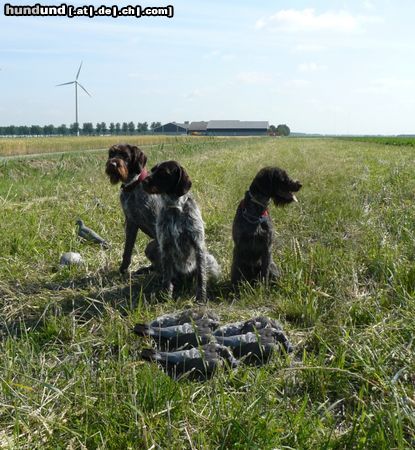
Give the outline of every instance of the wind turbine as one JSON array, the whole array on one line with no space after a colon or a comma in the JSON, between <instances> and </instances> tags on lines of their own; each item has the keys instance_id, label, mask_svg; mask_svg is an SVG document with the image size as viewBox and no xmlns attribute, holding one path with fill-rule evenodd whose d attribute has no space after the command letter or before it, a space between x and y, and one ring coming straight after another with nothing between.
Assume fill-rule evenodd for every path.
<instances>
[{"instance_id":1,"label":"wind turbine","mask_svg":"<svg viewBox=\"0 0 415 450\"><path fill-rule=\"evenodd\" d=\"M87 95L91 97L91 96L87 90L78 82L78 78L80 73L83 62L81 61L76 77L74 81L64 83L56 85L57 87L59 86L75 84L75 115L76 119L75 121L78 125L77 135L79 136L79 132L78 111L78 86L84 90Z\"/></svg>"}]
</instances>

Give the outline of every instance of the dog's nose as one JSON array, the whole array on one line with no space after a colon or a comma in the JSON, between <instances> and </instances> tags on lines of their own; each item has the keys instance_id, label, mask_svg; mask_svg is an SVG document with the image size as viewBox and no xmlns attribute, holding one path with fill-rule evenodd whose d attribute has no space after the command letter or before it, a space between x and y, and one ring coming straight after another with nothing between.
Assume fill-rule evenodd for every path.
<instances>
[{"instance_id":1,"label":"dog's nose","mask_svg":"<svg viewBox=\"0 0 415 450\"><path fill-rule=\"evenodd\" d=\"M111 161L110 164L111 165L116 168L117 167L117 163L115 161Z\"/></svg>"}]
</instances>

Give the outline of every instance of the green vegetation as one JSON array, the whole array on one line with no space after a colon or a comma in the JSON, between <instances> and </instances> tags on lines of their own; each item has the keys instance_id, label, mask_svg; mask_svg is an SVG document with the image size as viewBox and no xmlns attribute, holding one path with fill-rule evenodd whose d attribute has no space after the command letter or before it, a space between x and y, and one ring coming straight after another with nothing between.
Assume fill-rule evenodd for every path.
<instances>
[{"instance_id":1,"label":"green vegetation","mask_svg":"<svg viewBox=\"0 0 415 450\"><path fill-rule=\"evenodd\" d=\"M414 154L412 146L395 148L340 139L266 139L175 140L173 145L158 145L148 150L149 165L166 158L179 159L191 174L194 194L201 207L206 226L207 245L223 266L223 280L211 288L209 306L217 311L224 321L264 314L280 319L297 350L291 357L276 357L263 368L243 367L232 373L222 372L207 382L173 381L156 367L139 359L143 343L131 333L132 324L193 304L192 291L171 302L150 295L157 281L149 277L121 277L117 273L123 246L123 219L117 191L104 176L105 151L0 160L0 203L3 215L0 226L0 447L26 449L86 448L90 449L159 448L238 449L309 448L407 449L415 446L415 365L413 336L415 332L415 263ZM278 165L303 182L298 204L270 211L276 227L275 257L284 272L278 287L246 287L237 299L228 286L232 247L231 226L236 206L257 170L265 165ZM108 251L77 241L75 221L79 217L113 244ZM58 269L60 253L79 250L86 262L83 267ZM133 266L144 264L143 250L147 239L140 234ZM107 148L112 141L105 138L99 146Z\"/></svg>"},{"instance_id":2,"label":"green vegetation","mask_svg":"<svg viewBox=\"0 0 415 450\"><path fill-rule=\"evenodd\" d=\"M386 145L405 146L415 146L415 137L399 137L401 136L393 137L371 136L365 137L356 137L346 138L344 139L352 140L358 142L366 142L382 144Z\"/></svg>"},{"instance_id":3,"label":"green vegetation","mask_svg":"<svg viewBox=\"0 0 415 450\"><path fill-rule=\"evenodd\" d=\"M82 151L94 149L105 149L114 144L121 142L128 142L137 145L150 145L166 143L172 143L186 141L190 139L209 139L207 138L180 136L150 135L136 135L134 136L96 136L64 137L26 138L0 138L0 156L30 155L36 153L46 153Z\"/></svg>"},{"instance_id":4,"label":"green vegetation","mask_svg":"<svg viewBox=\"0 0 415 450\"><path fill-rule=\"evenodd\" d=\"M118 123L111 122L107 128L106 122L98 122L95 126L90 122L83 123L82 125L76 122L69 125L69 127L65 124L56 127L52 124L41 126L37 125L25 126L27 125L19 126L10 125L6 126L0 126L0 136L23 136L27 137L52 136L75 136L79 134L86 136L95 135L116 135L127 134L131 135L145 133L149 133L149 127L148 122L138 122L137 125L131 121L129 122ZM150 126L150 131L162 125L160 122L152 122Z\"/></svg>"},{"instance_id":5,"label":"green vegetation","mask_svg":"<svg viewBox=\"0 0 415 450\"><path fill-rule=\"evenodd\" d=\"M289 136L290 134L290 129L287 125L283 124L281 124L276 127L273 125L270 126L269 131L272 135L283 136Z\"/></svg>"}]
</instances>

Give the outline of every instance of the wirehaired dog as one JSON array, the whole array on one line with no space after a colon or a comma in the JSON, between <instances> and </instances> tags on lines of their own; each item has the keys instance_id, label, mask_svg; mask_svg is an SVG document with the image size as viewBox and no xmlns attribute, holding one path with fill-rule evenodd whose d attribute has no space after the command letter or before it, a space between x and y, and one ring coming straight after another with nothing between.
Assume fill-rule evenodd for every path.
<instances>
[{"instance_id":1,"label":"wirehaired dog","mask_svg":"<svg viewBox=\"0 0 415 450\"><path fill-rule=\"evenodd\" d=\"M168 295L172 295L174 287L182 277L196 277L196 299L206 301L206 287L208 275L219 276L219 265L213 256L208 253L205 247L204 225L200 211L194 199L189 193L192 183L185 169L176 161L165 161L152 168L151 172L143 182L144 190L150 194L160 194L162 205L157 218L156 229L160 252L163 282L163 288L167 291Z\"/></svg>"},{"instance_id":2,"label":"wirehaired dog","mask_svg":"<svg viewBox=\"0 0 415 450\"><path fill-rule=\"evenodd\" d=\"M243 280L251 283L260 278L266 282L278 278L279 271L272 258L272 244L274 233L273 225L268 210L268 206L271 198L276 206L284 206L297 200L294 193L300 190L303 185L298 181L292 180L284 170L274 167L265 167L258 172L237 209L233 224L232 234L234 243L233 259L231 271L231 281L234 286Z\"/></svg>"},{"instance_id":3,"label":"wirehaired dog","mask_svg":"<svg viewBox=\"0 0 415 450\"><path fill-rule=\"evenodd\" d=\"M132 253L135 243L138 231L141 230L152 239L156 239L156 220L161 204L161 200L159 196L155 195L148 195L144 190L142 186L142 182L147 175L146 167L147 157L138 147L127 144L118 144L111 147L108 152L108 157L105 170L111 183L114 184L121 182L120 199L125 218L125 242L122 262L119 269L122 273L126 271L130 265ZM156 242L150 241L145 251L146 255L153 264L149 267L143 268L137 272L143 273L150 270L156 266L159 258L158 253L158 246Z\"/></svg>"}]
</instances>

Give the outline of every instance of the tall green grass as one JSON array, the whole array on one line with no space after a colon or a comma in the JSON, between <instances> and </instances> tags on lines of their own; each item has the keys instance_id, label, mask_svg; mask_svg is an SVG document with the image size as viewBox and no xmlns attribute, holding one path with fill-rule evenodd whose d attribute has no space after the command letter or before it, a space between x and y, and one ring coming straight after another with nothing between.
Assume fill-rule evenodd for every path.
<instances>
[{"instance_id":1,"label":"tall green grass","mask_svg":"<svg viewBox=\"0 0 415 450\"><path fill-rule=\"evenodd\" d=\"M199 449L346 448L414 448L415 369L413 336L415 332L415 211L413 207L415 186L413 149L330 139L270 139L176 141L173 145L158 145L148 150L149 165L163 159L179 159L190 173L193 183L192 191L200 205L206 225L207 246L222 264L223 280L211 287L209 304L225 321L265 314L280 319L295 347L294 356L276 356L269 365L259 368L243 367L233 372L222 371L206 383L171 380L154 365L140 361L139 354L144 343L131 334L132 325L162 313L194 305L193 292L184 293L176 300L165 301L151 294L158 281L150 277L121 277L117 273L123 246L123 220L116 187L110 185L104 175L105 152L59 155L0 161L0 201L3 217L0 223L0 427L0 448L195 448ZM298 204L270 211L276 228L274 257L284 273L278 287L245 286L238 297L230 291L228 282L232 251L231 226L236 207L256 172L265 165L278 165L303 182ZM113 244L108 252L78 241L74 222L79 216ZM58 269L59 254L69 250L81 252L86 265L71 269ZM145 264L143 250L148 238L139 235L133 266Z\"/></svg>"},{"instance_id":2,"label":"tall green grass","mask_svg":"<svg viewBox=\"0 0 415 450\"><path fill-rule=\"evenodd\" d=\"M391 137L381 136L364 136L360 137L349 137L344 139L352 140L356 142L365 142L376 143L384 145L403 146L415 146L415 137L395 136Z\"/></svg>"},{"instance_id":3,"label":"tall green grass","mask_svg":"<svg viewBox=\"0 0 415 450\"><path fill-rule=\"evenodd\" d=\"M110 146L119 142L128 142L135 145L152 145L164 143L179 143L183 141L207 140L212 138L202 137L178 136L156 135L133 135L131 136L90 136L68 137L54 137L14 138L4 138L0 137L0 156L8 156L25 155L41 153L46 153L80 151L108 148Z\"/></svg>"}]
</instances>

